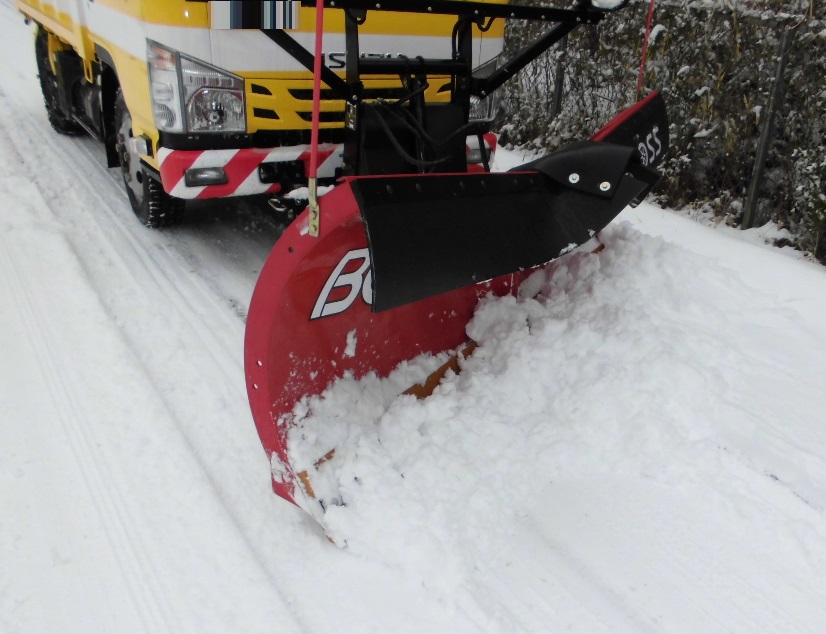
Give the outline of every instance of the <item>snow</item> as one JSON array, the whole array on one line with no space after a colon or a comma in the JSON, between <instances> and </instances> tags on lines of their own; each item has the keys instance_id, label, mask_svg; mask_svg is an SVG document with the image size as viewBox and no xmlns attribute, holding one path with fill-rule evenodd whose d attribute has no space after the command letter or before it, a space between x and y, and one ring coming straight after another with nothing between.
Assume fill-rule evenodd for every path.
<instances>
[{"instance_id":1,"label":"snow","mask_svg":"<svg viewBox=\"0 0 826 634\"><path fill-rule=\"evenodd\" d=\"M467 332L480 345L458 376L451 376L426 402L407 397L376 404L376 392L349 380L331 391L323 408L310 401L311 415L293 435L297 446L305 429L314 429L320 448L328 447L324 434L335 430L336 459L319 470L335 469L334 488L340 492L342 505L331 505L322 519L331 539L366 557L378 555L439 592L468 595L501 617L492 623L493 631L507 631L527 607L514 595L498 600L484 579L504 579L515 588L531 582L508 568L538 555L520 547L526 525L553 532L573 530L558 525L580 490L594 505L579 500L574 506L587 517L584 528L595 542L629 539L624 531L632 530L643 544L661 547L659 571L668 581L667 554L673 548L700 561L686 566L717 581L692 589L699 604L715 605L729 580L748 581L749 597L731 596L730 602L748 612L755 621L777 624L773 596L797 601L797 582L822 592L823 553L810 550L812 537L822 548L825 464L812 450L826 442L819 405L820 347L801 335L800 315L790 307L810 296L809 282L823 283L822 271L791 260L786 292L755 287L730 266L634 229L657 210L639 210L603 235L604 253L568 256L542 272L538 299L490 298L481 305ZM651 585L659 580L634 569L627 553L603 571L598 557L590 568L624 594L627 574ZM667 631L707 631L709 623L671 605L660 624ZM747 573L757 556L765 567L795 570L787 581ZM815 631L824 614L820 608L798 614L794 631ZM602 509L612 499L613 524L622 535L605 530ZM614 613L609 620L620 631L638 631L633 618L621 628ZM697 538L692 523L717 536L712 541ZM345 402L349 410L330 420L324 414ZM665 222L677 229L690 222L674 216ZM660 602L679 601L660 587ZM500 560L499 552L519 552ZM706 547L715 557L705 561Z\"/></svg>"},{"instance_id":2,"label":"snow","mask_svg":"<svg viewBox=\"0 0 826 634\"><path fill-rule=\"evenodd\" d=\"M335 446L336 458L321 466L315 483L332 504L312 509L323 526L270 492L269 463L258 441L244 392L242 349L244 319L257 274L281 228L258 206L212 203L189 211L186 226L162 232L147 231L133 219L116 172L104 170L102 152L92 140L57 137L45 121L33 60L31 33L7 0L0 3L0 55L19 62L0 71L0 403L0 633L452 632L821 632L826 618L826 413L822 388L826 332L826 273L821 267L763 243L770 230L740 232L649 205L627 210L600 236L607 248L600 254L573 252L532 277L522 298L488 298L467 328L480 346L426 401L396 395L440 360L425 357L405 365L390 379L343 380L308 409L295 443L296 461L313 462ZM520 163L520 157L499 150L500 168ZM345 351L358 354L357 333L351 334Z\"/></svg>"},{"instance_id":3,"label":"snow","mask_svg":"<svg viewBox=\"0 0 826 634\"><path fill-rule=\"evenodd\" d=\"M591 5L596 8L606 10L614 10L618 8L622 5L624 0L592 0Z\"/></svg>"},{"instance_id":4,"label":"snow","mask_svg":"<svg viewBox=\"0 0 826 634\"><path fill-rule=\"evenodd\" d=\"M661 24L656 24L651 30L649 34L649 42L652 46L656 42L658 38L662 33L667 32L667 28Z\"/></svg>"}]
</instances>

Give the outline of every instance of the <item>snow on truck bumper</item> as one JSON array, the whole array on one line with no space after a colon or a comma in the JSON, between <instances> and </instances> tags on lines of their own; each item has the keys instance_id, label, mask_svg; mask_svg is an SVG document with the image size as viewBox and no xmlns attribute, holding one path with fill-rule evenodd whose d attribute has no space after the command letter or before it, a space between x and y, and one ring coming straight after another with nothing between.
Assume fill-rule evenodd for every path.
<instances>
[{"instance_id":1,"label":"snow on truck bumper","mask_svg":"<svg viewBox=\"0 0 826 634\"><path fill-rule=\"evenodd\" d=\"M291 181L309 172L310 145L273 148L255 148L195 151L160 148L158 152L159 171L164 190L172 196L184 199L198 199L276 193L280 191L282 180L286 174ZM342 160L342 146L338 144L321 144L319 148L319 165L318 174L320 178L334 178Z\"/></svg>"},{"instance_id":2,"label":"snow on truck bumper","mask_svg":"<svg viewBox=\"0 0 826 634\"><path fill-rule=\"evenodd\" d=\"M256 148L213 150L171 150L163 147L158 150L159 173L164 190L172 196L183 199L198 199L280 193L283 180L300 184L309 172L310 162L310 145L273 148ZM478 171L482 169L482 153L491 161L496 147L496 135L487 132L483 137L481 147L477 136L467 137L468 171ZM318 178L335 178L342 163L343 146L339 144L321 144L319 148Z\"/></svg>"}]
</instances>

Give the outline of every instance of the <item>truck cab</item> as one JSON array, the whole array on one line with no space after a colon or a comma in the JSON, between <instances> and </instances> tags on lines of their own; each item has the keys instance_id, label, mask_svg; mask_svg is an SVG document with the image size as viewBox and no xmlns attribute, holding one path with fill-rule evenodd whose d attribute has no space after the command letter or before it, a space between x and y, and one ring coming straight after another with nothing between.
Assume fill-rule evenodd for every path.
<instances>
[{"instance_id":1,"label":"truck cab","mask_svg":"<svg viewBox=\"0 0 826 634\"><path fill-rule=\"evenodd\" d=\"M290 49L290 42L304 49L313 48L315 9L298 1L94 0L17 0L18 9L37 26L35 48L46 107L52 127L64 134L91 134L105 145L109 167L120 167L133 210L146 226L166 227L181 220L184 200L264 194L275 196L306 184L312 105L312 73ZM412 21L394 13L378 13L359 26L359 57L407 61L413 66L420 52L449 59L454 51L454 20L440 15L423 15ZM347 171L343 148L346 102L326 86L322 95L318 178L331 181ZM323 56L326 67L344 80L347 57L345 11L327 9ZM504 46L502 21L484 30L474 27L473 65L479 69L494 68ZM363 100L395 100L404 95L404 78L382 75L360 77ZM496 142L490 135L473 134L468 141L468 159L471 169L486 162ZM474 100L470 118L478 122L477 131L487 132L495 109L495 97ZM424 98L429 103L449 101L450 77L428 77Z\"/></svg>"}]
</instances>

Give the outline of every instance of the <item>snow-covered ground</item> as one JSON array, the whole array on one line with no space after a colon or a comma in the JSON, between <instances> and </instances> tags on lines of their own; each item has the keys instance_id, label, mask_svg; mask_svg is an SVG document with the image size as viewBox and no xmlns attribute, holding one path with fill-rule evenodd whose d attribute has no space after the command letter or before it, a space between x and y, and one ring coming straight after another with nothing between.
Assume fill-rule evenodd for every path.
<instances>
[{"instance_id":1,"label":"snow-covered ground","mask_svg":"<svg viewBox=\"0 0 826 634\"><path fill-rule=\"evenodd\" d=\"M481 347L430 399L395 398L381 404L382 417L359 417L376 406L370 382L342 384L318 407L350 430L338 449L335 474L346 502L323 517L333 544L307 515L270 493L269 468L246 403L242 361L244 319L255 278L281 228L252 204L233 211L218 203L191 210L186 226L162 232L147 231L133 219L116 173L102 168L102 151L90 140L59 137L47 125L37 84L31 32L6 0L0 9L0 207L0 630L3 634L184 633L657 632L823 632L826 624L826 372L826 270L786 253L645 204L605 231L603 254L568 256L531 281L538 298L486 300L468 328Z\"/></svg>"}]
</instances>

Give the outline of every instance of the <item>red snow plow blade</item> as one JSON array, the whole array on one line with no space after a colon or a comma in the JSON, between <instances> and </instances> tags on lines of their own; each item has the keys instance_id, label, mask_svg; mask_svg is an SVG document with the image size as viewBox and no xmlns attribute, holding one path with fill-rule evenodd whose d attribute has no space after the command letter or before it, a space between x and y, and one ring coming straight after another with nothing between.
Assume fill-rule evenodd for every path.
<instances>
[{"instance_id":1,"label":"red snow plow blade","mask_svg":"<svg viewBox=\"0 0 826 634\"><path fill-rule=\"evenodd\" d=\"M481 284L469 286L382 312L372 312L370 253L363 218L353 193L353 181L348 181L321 198L321 236L312 239L307 232L308 220L306 211L289 227L273 249L259 277L249 310L245 344L245 361L248 392L253 415L263 446L271 458L274 492L298 504L306 492L299 489L300 483L291 465L288 440L295 405L304 397L321 394L334 380L350 373L359 378L372 371L384 377L399 364L423 353L437 353L456 348L466 341L465 327L479 298L488 292L507 293L519 283L526 273L515 273Z\"/></svg>"},{"instance_id":2,"label":"red snow plow blade","mask_svg":"<svg viewBox=\"0 0 826 634\"><path fill-rule=\"evenodd\" d=\"M245 341L246 381L252 412L261 441L271 459L273 487L278 495L305 508L313 503L312 474L296 473L291 462L289 440L298 402L321 393L334 381L349 373L357 378L373 372L384 378L400 363L422 354L456 350L468 341L465 329L480 296L513 293L532 270L589 241L629 204L638 203L658 180L654 168L667 148L667 124L663 99L656 93L620 114L590 140L573 145L510 172L348 177L320 200L320 236L309 236L307 210L284 232L264 265L250 304Z\"/></svg>"}]
</instances>

